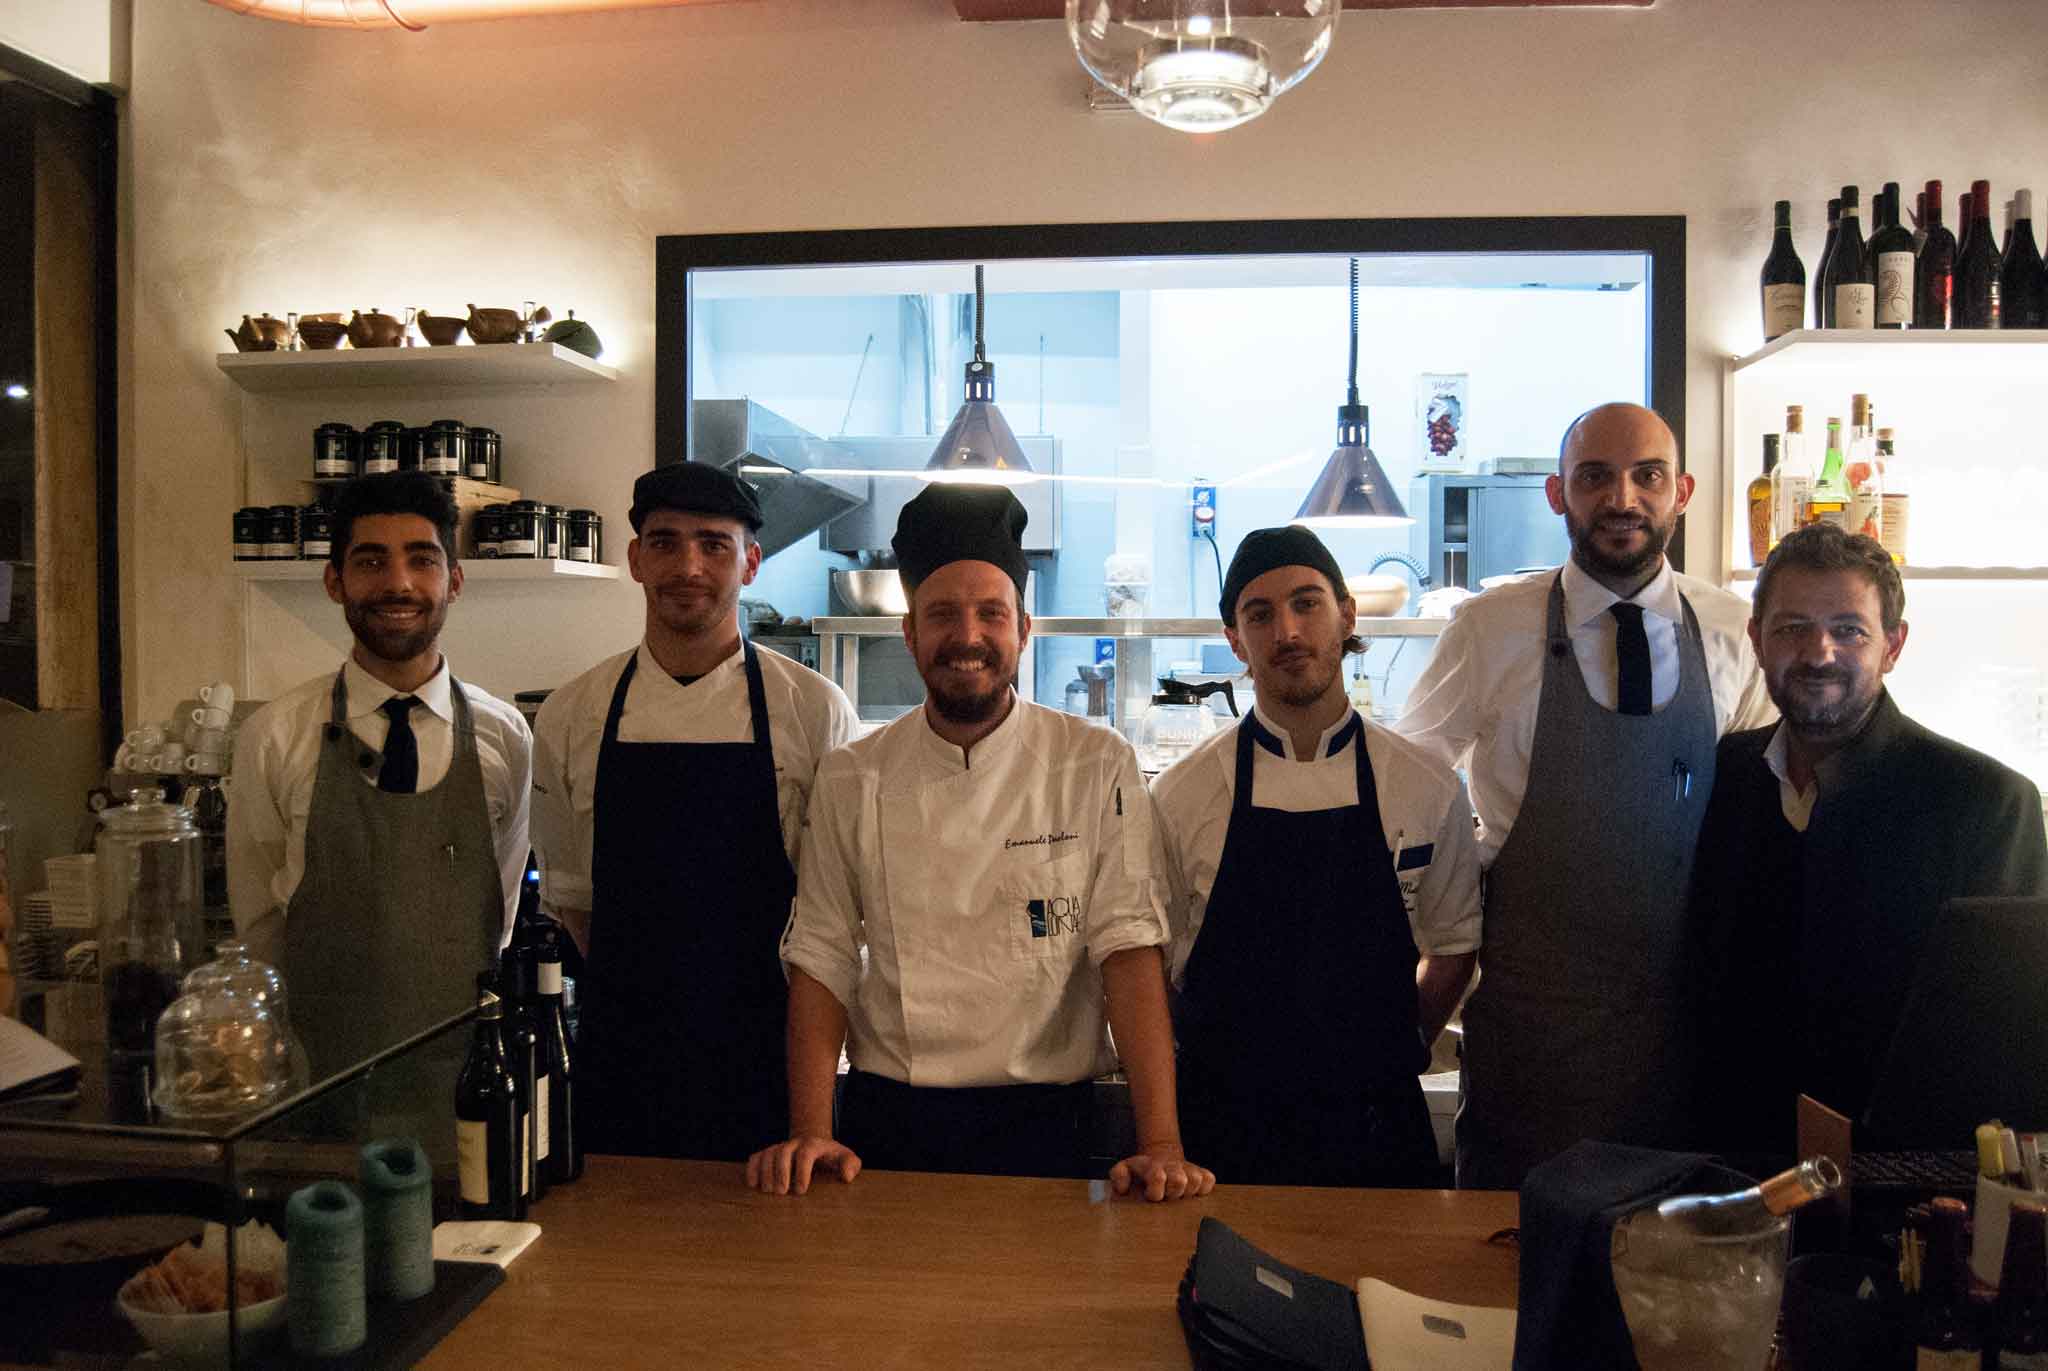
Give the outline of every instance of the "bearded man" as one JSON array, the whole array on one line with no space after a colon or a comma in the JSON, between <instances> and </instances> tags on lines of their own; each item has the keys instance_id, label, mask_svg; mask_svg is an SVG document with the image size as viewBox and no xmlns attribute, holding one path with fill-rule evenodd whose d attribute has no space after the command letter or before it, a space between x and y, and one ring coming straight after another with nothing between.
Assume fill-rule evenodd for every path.
<instances>
[{"instance_id":1,"label":"bearded man","mask_svg":"<svg viewBox=\"0 0 2048 1371\"><path fill-rule=\"evenodd\" d=\"M1745 626L1749 608L1741 598L1672 569L1664 553L1694 489L1670 427L1653 410L1616 402L1585 412L1567 429L1546 494L1569 531L1573 555L1561 571L1523 578L1461 604L1396 729L1468 774L1485 874L1480 980L1464 1012L1462 1095L1457 1127L1459 1185L1517 1189L1526 1170L1585 1137L1652 1146L1684 1145L1694 1127L1678 1081L1688 1058L1683 923L1696 838L1715 775L1715 745L1725 733L1766 723L1774 716Z\"/></svg>"},{"instance_id":2,"label":"bearded man","mask_svg":"<svg viewBox=\"0 0 2048 1371\"><path fill-rule=\"evenodd\" d=\"M325 590L342 611L356 643L338 672L317 676L258 709L240 728L227 836L230 904L238 932L259 956L279 966L289 987L292 1020L317 1079L458 1013L474 1002L474 978L508 938L528 851L529 730L516 708L452 677L438 643L450 606L462 591L454 501L431 476L403 473L360 478L337 494Z\"/></svg>"},{"instance_id":3,"label":"bearded man","mask_svg":"<svg viewBox=\"0 0 2048 1371\"><path fill-rule=\"evenodd\" d=\"M1705 1012L1718 1030L1701 1051L1709 1144L1733 1154L1775 1160L1794 1150L1797 1095L1806 1093L1853 1119L1864 1111L1933 923L1946 900L1968 896L2036 896L2048 891L2048 854L2039 792L2025 777L1989 758L1904 717L1883 683L1906 644L1905 593L1899 572L1878 542L1817 524L1783 538L1759 574L1749 630L1781 721L1723 739L1696 870L1695 921L1705 972Z\"/></svg>"},{"instance_id":4,"label":"bearded man","mask_svg":"<svg viewBox=\"0 0 2048 1371\"><path fill-rule=\"evenodd\" d=\"M790 1136L749 1159L747 1183L769 1193L804 1193L821 1166L850 1182L863 1167L1081 1178L1097 1175L1094 1080L1121 1065L1129 1083L1137 1150L1108 1168L1111 1187L1159 1200L1208 1192L1214 1177L1182 1154L1162 953L1168 934L1153 875L1152 810L1130 746L1118 733L1018 698L1013 684L1031 623L1026 606L1025 510L1005 487L934 484L903 507L893 544L909 604L903 634L927 690L925 705L827 758L818 773L803 850L797 903L782 949L790 980L788 1037ZM834 1082L843 1044L851 1066L834 1116Z\"/></svg>"},{"instance_id":5,"label":"bearded man","mask_svg":"<svg viewBox=\"0 0 2048 1371\"><path fill-rule=\"evenodd\" d=\"M1235 728L1212 735L1153 782L1167 882L1183 1126L1191 1147L1223 1180L1258 1184L1421 1187L1438 1185L1438 1154L1418 1075L1470 978L1480 931L1477 848L1465 789L1448 766L1408 740L1359 716L1346 696L1341 669L1346 652L1359 652L1355 608L1333 556L1312 531L1286 527L1255 530L1243 539L1224 578L1220 609L1230 647L1252 670L1257 704Z\"/></svg>"},{"instance_id":6,"label":"bearded man","mask_svg":"<svg viewBox=\"0 0 2048 1371\"><path fill-rule=\"evenodd\" d=\"M578 1109L586 1145L600 1152L737 1160L786 1131L782 1041L786 992L775 948L790 909L802 821L819 761L859 732L855 711L837 685L784 655L759 651L740 634L737 599L759 570L762 514L755 492L735 474L682 461L646 471L634 483L628 562L646 600L644 640L551 693L535 720L533 829L542 875L542 908L569 931L587 957L579 984Z\"/></svg>"}]
</instances>

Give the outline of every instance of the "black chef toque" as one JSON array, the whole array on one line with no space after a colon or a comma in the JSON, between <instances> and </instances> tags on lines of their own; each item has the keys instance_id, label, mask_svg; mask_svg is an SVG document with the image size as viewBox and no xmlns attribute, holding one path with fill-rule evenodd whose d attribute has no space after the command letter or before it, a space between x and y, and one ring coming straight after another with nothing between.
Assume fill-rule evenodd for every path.
<instances>
[{"instance_id":1,"label":"black chef toque","mask_svg":"<svg viewBox=\"0 0 2048 1371\"><path fill-rule=\"evenodd\" d=\"M892 545L907 598L914 594L918 585L943 566L958 560L984 560L1005 572L1024 595L1028 568L1021 540L1029 515L1006 485L934 483L902 507Z\"/></svg>"},{"instance_id":2,"label":"black chef toque","mask_svg":"<svg viewBox=\"0 0 2048 1371\"><path fill-rule=\"evenodd\" d=\"M1244 537L1232 559L1223 581L1219 609L1224 625L1236 628L1236 603L1248 584L1267 572L1286 566L1305 566L1326 575L1339 598L1348 594L1344 576L1333 555L1314 532L1297 524L1255 530Z\"/></svg>"},{"instance_id":3,"label":"black chef toque","mask_svg":"<svg viewBox=\"0 0 2048 1371\"><path fill-rule=\"evenodd\" d=\"M645 472L635 481L629 522L637 535L647 514L660 509L737 519L751 531L759 531L764 521L759 499L751 486L731 472L693 460L665 464Z\"/></svg>"}]
</instances>

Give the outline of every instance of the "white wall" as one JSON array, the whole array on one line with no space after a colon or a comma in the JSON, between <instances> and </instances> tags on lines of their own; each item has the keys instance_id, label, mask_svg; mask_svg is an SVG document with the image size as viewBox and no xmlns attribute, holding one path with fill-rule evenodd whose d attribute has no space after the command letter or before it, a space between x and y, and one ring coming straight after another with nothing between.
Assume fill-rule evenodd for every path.
<instances>
[{"instance_id":1,"label":"white wall","mask_svg":"<svg viewBox=\"0 0 2048 1371\"><path fill-rule=\"evenodd\" d=\"M129 0L0 0L0 46L12 47L90 84L120 86L126 79L125 49Z\"/></svg>"},{"instance_id":2,"label":"white wall","mask_svg":"<svg viewBox=\"0 0 2048 1371\"><path fill-rule=\"evenodd\" d=\"M1711 493L1720 474L1720 358L1757 342L1755 283L1773 198L1795 200L1811 264L1815 209L1839 182L1989 176L1999 188L2048 174L2048 102L2035 97L2048 75L2048 7L2028 0L1886 5L1881 33L1865 0L1664 0L1651 10L1352 12L1322 69L1263 120L1206 141L1083 110L1081 78L1058 24L961 25L945 0L796 0L367 34L296 29L193 2L137 5L126 134L123 571L128 709L158 713L203 678L247 675L239 591L228 575L226 522L242 491L238 395L212 363L243 311L544 301L595 321L624 377L562 417L563 471L619 527L632 476L652 462L653 238L659 233L1062 221L1409 215L1658 213L1688 216L1688 461ZM626 582L551 596L531 614L474 592L450 621L456 669L498 691L534 684L521 632L545 643L548 662L590 660L635 636L639 602ZM1913 83L1893 68L1843 59L1863 31L1867 49L1968 60L1969 78ZM1688 535L1695 570L1720 563L1719 500L1702 498ZM292 611L310 626L332 609Z\"/></svg>"}]
</instances>

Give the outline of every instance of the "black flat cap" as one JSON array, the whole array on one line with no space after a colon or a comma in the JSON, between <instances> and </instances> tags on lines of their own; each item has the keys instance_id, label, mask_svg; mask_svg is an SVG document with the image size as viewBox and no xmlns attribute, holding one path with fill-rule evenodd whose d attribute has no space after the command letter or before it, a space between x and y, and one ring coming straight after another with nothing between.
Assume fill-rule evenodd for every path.
<instances>
[{"instance_id":1,"label":"black flat cap","mask_svg":"<svg viewBox=\"0 0 2048 1371\"><path fill-rule=\"evenodd\" d=\"M1305 566L1326 575L1338 597L1347 594L1344 577L1333 555L1314 532L1297 524L1255 530L1245 536L1232 559L1223 582L1219 611L1225 625L1235 628L1237 601L1247 585L1268 571L1287 566Z\"/></svg>"},{"instance_id":2,"label":"black flat cap","mask_svg":"<svg viewBox=\"0 0 2048 1371\"><path fill-rule=\"evenodd\" d=\"M752 487L732 473L694 460L664 464L642 474L635 482L629 520L636 535L648 513L660 509L731 518L744 523L750 531L758 531L764 522L760 504Z\"/></svg>"},{"instance_id":3,"label":"black flat cap","mask_svg":"<svg viewBox=\"0 0 2048 1371\"><path fill-rule=\"evenodd\" d=\"M958 560L978 560L993 564L1008 574L1023 595L1028 569L1020 538L1028 522L1028 513L1006 485L934 483L903 506L892 543L906 595L914 595L917 586L940 567Z\"/></svg>"}]
</instances>

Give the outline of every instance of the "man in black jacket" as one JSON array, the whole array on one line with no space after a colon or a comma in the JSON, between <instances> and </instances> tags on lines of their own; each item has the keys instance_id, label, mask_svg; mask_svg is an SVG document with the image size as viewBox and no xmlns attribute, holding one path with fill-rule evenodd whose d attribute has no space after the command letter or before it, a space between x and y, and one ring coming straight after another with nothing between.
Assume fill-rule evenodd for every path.
<instances>
[{"instance_id":1,"label":"man in black jacket","mask_svg":"<svg viewBox=\"0 0 2048 1371\"><path fill-rule=\"evenodd\" d=\"M1694 877L1693 927L1700 942L1700 1137L1711 1145L1744 1154L1788 1154L1793 1146L1795 1097L1803 1092L1855 1118L1867 1103L1934 920L1943 902L1958 896L2038 894L2048 890L2048 858L2040 793L2018 772L1906 719L1882 685L1907 641L1900 574L1877 542L1823 523L1787 535L1759 573L1749 631L1781 718L1779 725L1728 735L1718 747L1716 786L1703 823Z\"/></svg>"}]
</instances>

